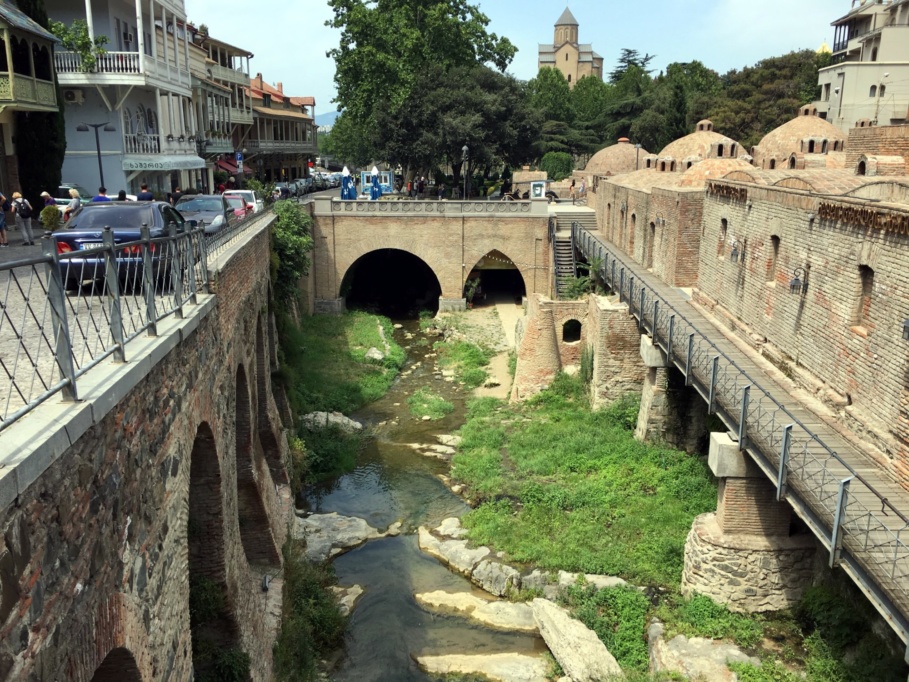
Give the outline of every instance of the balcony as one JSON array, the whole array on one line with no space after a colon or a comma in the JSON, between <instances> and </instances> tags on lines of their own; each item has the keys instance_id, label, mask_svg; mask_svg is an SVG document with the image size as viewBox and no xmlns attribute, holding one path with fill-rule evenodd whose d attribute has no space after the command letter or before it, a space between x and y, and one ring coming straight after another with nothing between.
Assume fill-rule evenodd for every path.
<instances>
[{"instance_id":1,"label":"balcony","mask_svg":"<svg viewBox=\"0 0 909 682\"><path fill-rule=\"evenodd\" d=\"M268 140L252 139L247 141L246 145L250 151L254 151L262 153L306 154L307 153L315 153L318 149L313 141Z\"/></svg>"},{"instance_id":2,"label":"balcony","mask_svg":"<svg viewBox=\"0 0 909 682\"><path fill-rule=\"evenodd\" d=\"M249 87L250 80L248 74L240 70L214 64L209 67L212 75L212 79L216 81L237 84Z\"/></svg>"},{"instance_id":3,"label":"balcony","mask_svg":"<svg viewBox=\"0 0 909 682\"><path fill-rule=\"evenodd\" d=\"M175 86L186 91L187 96L191 85L191 76L190 72L152 56L144 55L144 72L142 68L142 60L138 52L108 52L98 57L94 69L86 69L79 54L72 52L56 52L54 56L59 81L62 86L97 85L144 85L153 80L155 85Z\"/></svg>"},{"instance_id":4,"label":"balcony","mask_svg":"<svg viewBox=\"0 0 909 682\"><path fill-rule=\"evenodd\" d=\"M252 125L253 121L253 115L251 110L234 107L230 107L230 119L233 124L246 125Z\"/></svg>"},{"instance_id":5,"label":"balcony","mask_svg":"<svg viewBox=\"0 0 909 682\"><path fill-rule=\"evenodd\" d=\"M28 76L6 72L0 72L0 108L12 106L25 110L57 110L56 92L53 82L39 79Z\"/></svg>"}]
</instances>

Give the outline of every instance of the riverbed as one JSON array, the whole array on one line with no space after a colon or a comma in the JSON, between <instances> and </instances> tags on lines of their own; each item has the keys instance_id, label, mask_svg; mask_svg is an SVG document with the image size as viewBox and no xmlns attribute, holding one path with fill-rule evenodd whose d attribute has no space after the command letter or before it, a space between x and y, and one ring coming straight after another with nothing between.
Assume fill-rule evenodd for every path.
<instances>
[{"instance_id":1,"label":"riverbed","mask_svg":"<svg viewBox=\"0 0 909 682\"><path fill-rule=\"evenodd\" d=\"M466 579L450 571L418 549L415 531L420 525L436 527L443 519L464 514L469 508L441 482L439 476L448 473L449 462L418 453L411 445L438 443L437 436L454 433L464 422L466 403L472 393L435 371L434 337L420 331L417 321L401 321L394 338L407 350L407 361L398 380L383 398L352 416L374 432L353 471L306 492L304 503L308 511L359 517L381 531L397 521L402 523L402 535L370 541L333 561L340 586L358 584L366 590L351 614L343 651L330 677L337 681L432 680L413 661L421 655L519 653L540 655L547 648L536 635L503 632L484 628L461 617L428 612L418 605L413 595L436 590L482 594ZM468 325L503 351L509 344L500 319L512 324L517 312L505 307L501 314L492 306L467 313ZM427 421L410 413L405 399L420 388L426 388L452 402L455 410L438 421ZM498 357L497 374L508 365ZM507 372L498 378L507 383Z\"/></svg>"}]
</instances>

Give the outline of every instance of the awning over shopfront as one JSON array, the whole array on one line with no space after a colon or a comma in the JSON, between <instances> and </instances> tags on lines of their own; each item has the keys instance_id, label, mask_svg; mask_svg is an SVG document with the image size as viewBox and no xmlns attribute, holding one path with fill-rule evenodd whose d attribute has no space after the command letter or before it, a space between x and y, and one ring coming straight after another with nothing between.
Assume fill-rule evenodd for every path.
<instances>
[{"instance_id":1,"label":"awning over shopfront","mask_svg":"<svg viewBox=\"0 0 909 682\"><path fill-rule=\"evenodd\" d=\"M237 166L229 160L222 159L217 161L215 165L217 168L226 172L230 175L236 175L238 172ZM246 175L250 175L254 172L248 165L244 165L243 173Z\"/></svg>"},{"instance_id":2,"label":"awning over shopfront","mask_svg":"<svg viewBox=\"0 0 909 682\"><path fill-rule=\"evenodd\" d=\"M202 169L206 167L206 163L201 157L193 155L141 155L129 154L124 155L122 165L124 171L169 172L167 171Z\"/></svg>"}]
</instances>

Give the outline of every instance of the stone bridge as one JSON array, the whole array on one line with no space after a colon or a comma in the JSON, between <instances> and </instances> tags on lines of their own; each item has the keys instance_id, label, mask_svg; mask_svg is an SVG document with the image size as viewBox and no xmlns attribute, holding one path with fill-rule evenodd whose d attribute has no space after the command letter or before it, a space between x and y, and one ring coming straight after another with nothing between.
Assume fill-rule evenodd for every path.
<instances>
[{"instance_id":1,"label":"stone bridge","mask_svg":"<svg viewBox=\"0 0 909 682\"><path fill-rule=\"evenodd\" d=\"M327 197L317 197L314 202L314 252L309 294L315 311L334 312L344 309L344 299L342 289L345 278L357 262L366 255L386 249L401 250L423 261L436 276L441 294L439 302L440 311L464 309L464 284L475 265L488 254L497 252L513 263L522 277L526 293L549 293L552 260L548 238L548 208L546 202L534 201L503 202L499 201L342 201Z\"/></svg>"},{"instance_id":2,"label":"stone bridge","mask_svg":"<svg viewBox=\"0 0 909 682\"><path fill-rule=\"evenodd\" d=\"M274 214L265 214L246 228L235 243L209 259L209 288L177 315L157 322L157 336L138 336L129 345L128 362L104 361L80 378L78 403L52 397L0 432L0 497L3 511L0 515L0 680L186 681L217 652L238 649L251 656L253 680L272 679L272 647L280 613L280 582L264 590L270 576L279 573L292 505L284 458L287 448L271 386L271 372L276 366L274 327L269 311L270 227ZM207 624L190 612L208 609Z\"/></svg>"}]
</instances>

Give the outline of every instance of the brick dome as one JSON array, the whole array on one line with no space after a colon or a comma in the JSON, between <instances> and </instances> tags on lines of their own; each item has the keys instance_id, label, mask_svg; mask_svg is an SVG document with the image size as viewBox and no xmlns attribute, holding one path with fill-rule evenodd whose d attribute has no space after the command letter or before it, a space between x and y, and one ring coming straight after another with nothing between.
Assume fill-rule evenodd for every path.
<instances>
[{"instance_id":1,"label":"brick dome","mask_svg":"<svg viewBox=\"0 0 909 682\"><path fill-rule=\"evenodd\" d=\"M845 145L846 137L838 128L829 122L814 115L809 114L798 116L768 133L753 150L754 165L761 168L785 168L792 154L823 154L842 151Z\"/></svg>"},{"instance_id":2,"label":"brick dome","mask_svg":"<svg viewBox=\"0 0 909 682\"><path fill-rule=\"evenodd\" d=\"M734 159L746 152L738 142L714 131L712 121L704 120L698 123L695 132L672 142L661 150L659 154L660 159L669 158L673 159L677 162L676 167L679 171L687 171L687 160L715 158L730 158ZM678 163L685 159L686 163Z\"/></svg>"},{"instance_id":3,"label":"brick dome","mask_svg":"<svg viewBox=\"0 0 909 682\"><path fill-rule=\"evenodd\" d=\"M616 144L606 147L598 152L588 161L585 172L589 174L602 175L630 172L636 170L636 164L643 166L643 158L650 153L644 148L637 149L627 138L620 138Z\"/></svg>"}]
</instances>

